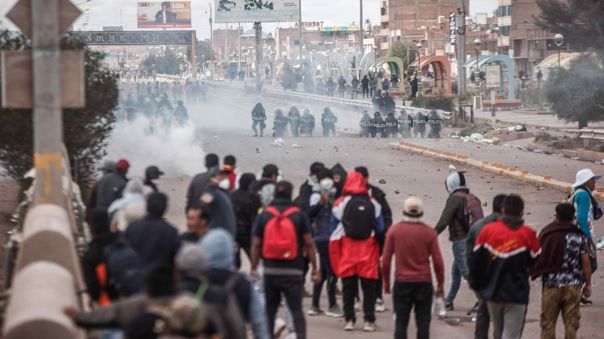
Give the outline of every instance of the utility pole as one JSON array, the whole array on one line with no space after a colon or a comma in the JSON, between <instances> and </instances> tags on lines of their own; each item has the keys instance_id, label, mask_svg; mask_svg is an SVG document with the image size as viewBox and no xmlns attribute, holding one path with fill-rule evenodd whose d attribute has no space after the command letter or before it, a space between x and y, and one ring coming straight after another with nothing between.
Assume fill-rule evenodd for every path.
<instances>
[{"instance_id":1,"label":"utility pole","mask_svg":"<svg viewBox=\"0 0 604 339\"><path fill-rule=\"evenodd\" d=\"M301 66L303 57L302 53L303 49L302 48L303 30L302 13L301 4L302 6L302 0L300 0L299 3L299 51L300 64Z\"/></svg>"},{"instance_id":2,"label":"utility pole","mask_svg":"<svg viewBox=\"0 0 604 339\"><path fill-rule=\"evenodd\" d=\"M241 27L241 23L238 23L238 31L237 29L238 35L238 71L242 70L241 69L241 54L242 50L241 39L242 32Z\"/></svg>"},{"instance_id":3,"label":"utility pole","mask_svg":"<svg viewBox=\"0 0 604 339\"><path fill-rule=\"evenodd\" d=\"M228 46L228 36L229 30L228 23L226 23L225 26L225 42L224 57L227 62L229 61Z\"/></svg>"},{"instance_id":4,"label":"utility pole","mask_svg":"<svg viewBox=\"0 0 604 339\"><path fill-rule=\"evenodd\" d=\"M262 29L261 22L254 22L255 35L256 67L256 87L259 95L262 89L262 82L261 73L263 70L261 69L263 64L262 60L263 56L262 43Z\"/></svg>"},{"instance_id":5,"label":"utility pole","mask_svg":"<svg viewBox=\"0 0 604 339\"><path fill-rule=\"evenodd\" d=\"M209 63L210 69L210 80L214 80L214 53L213 32L213 19L212 14L213 16L212 8L212 4L213 3L209 2L210 14L209 18L210 34L210 42L211 48L209 60L210 60L210 65Z\"/></svg>"},{"instance_id":6,"label":"utility pole","mask_svg":"<svg viewBox=\"0 0 604 339\"><path fill-rule=\"evenodd\" d=\"M364 47L363 43L364 37L363 18L363 0L360 0L360 13L359 32L359 36L360 52L360 56L361 60L358 60L359 65L364 55Z\"/></svg>"},{"instance_id":7,"label":"utility pole","mask_svg":"<svg viewBox=\"0 0 604 339\"><path fill-rule=\"evenodd\" d=\"M462 110L461 103L462 105L462 99L466 93L466 75L465 71L466 55L466 18L466 11L465 0L460 0L460 5L458 13L459 17L458 21L462 25L456 29L459 37L458 41L457 52L458 75L459 79L458 87L459 109L460 115Z\"/></svg>"}]
</instances>

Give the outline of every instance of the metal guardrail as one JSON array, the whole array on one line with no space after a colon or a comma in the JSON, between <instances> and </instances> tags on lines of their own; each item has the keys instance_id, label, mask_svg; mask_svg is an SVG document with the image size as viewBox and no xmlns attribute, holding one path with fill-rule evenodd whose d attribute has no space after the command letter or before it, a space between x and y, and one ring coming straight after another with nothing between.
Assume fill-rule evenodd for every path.
<instances>
[{"instance_id":1,"label":"metal guardrail","mask_svg":"<svg viewBox=\"0 0 604 339\"><path fill-rule=\"evenodd\" d=\"M333 105L352 106L359 110L367 110L372 113L373 108L373 104L368 101L326 96L302 92L278 90L269 88L265 88L262 94L283 99L287 98L295 100L310 100L328 105ZM239 83L235 83L216 81L205 81L212 87L234 90L240 89L243 90L245 88L235 85ZM428 111L427 109L414 107L410 106L396 105L397 114L401 109L405 109L409 113L414 114L418 112L424 112ZM451 112L447 112L442 110L436 110L443 118L448 119L451 117Z\"/></svg>"}]
</instances>

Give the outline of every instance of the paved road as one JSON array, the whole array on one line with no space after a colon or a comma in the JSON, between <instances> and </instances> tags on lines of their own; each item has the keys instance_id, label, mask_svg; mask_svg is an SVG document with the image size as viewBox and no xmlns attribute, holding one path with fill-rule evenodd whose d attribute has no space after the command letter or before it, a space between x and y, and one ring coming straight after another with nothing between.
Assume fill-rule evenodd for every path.
<instances>
[{"instance_id":1,"label":"paved road","mask_svg":"<svg viewBox=\"0 0 604 339\"><path fill-rule=\"evenodd\" d=\"M402 204L407 195L417 195L424 200L426 207L425 222L433 225L437 220L447 197L443 183L448 173L448 163L421 156L392 150L385 140L375 140L352 138L286 138L286 147L271 147L272 138L252 138L249 126L249 111L258 98L243 96L214 97L214 103L192 107L190 111L199 133L190 152L216 152L221 155L234 154L239 160L238 166L241 172L258 172L263 165L270 162L278 164L282 169L284 178L298 185L306 178L311 161L322 161L329 165L339 162L349 169L356 165L367 165L374 185L381 178L387 183L379 186L386 192L396 220L402 215ZM527 203L526 222L538 229L552 219L554 205L563 198L563 193L548 189L539 190L535 187L517 182L509 178L495 177L473 168L458 168L466 171L472 191L486 202L490 202L493 196L501 192L514 192L522 195ZM392 338L393 329L392 314L387 312L378 315L378 322L383 330L375 334L347 333L343 331L343 321L320 317L307 317L309 338L346 338L351 337ZM595 338L601 335L604 325L600 321L600 314L604 311L603 274L601 270L594 278L594 306L583 309L580 338ZM168 218L182 229L184 224L183 214L184 194L189 178L185 171L174 171L159 183L169 193L171 201ZM473 331L473 324L462 321L458 326L439 320L432 320L432 338L470 338ZM539 334L540 282L533 282L525 338L537 338ZM464 317L465 313L474 303L474 296L464 283L455 304L457 310L449 315L455 317ZM442 234L439 240L445 260L447 288L449 283L452 256L447 234ZM145 158L149 163L168 164L174 160L163 152L157 152ZM552 157L534 160L540 165L557 166L559 159ZM283 103L273 100L263 100L271 109ZM201 163L196 160L190 160L194 162L183 167L201 167ZM300 144L302 148L289 148L292 143ZM442 146L442 142L433 142L434 146ZM261 148L261 153L256 153L257 148ZM390 299L386 298L387 304L390 305ZM563 333L559 324L559 334ZM314 109L319 107L308 105Z\"/></svg>"}]
</instances>

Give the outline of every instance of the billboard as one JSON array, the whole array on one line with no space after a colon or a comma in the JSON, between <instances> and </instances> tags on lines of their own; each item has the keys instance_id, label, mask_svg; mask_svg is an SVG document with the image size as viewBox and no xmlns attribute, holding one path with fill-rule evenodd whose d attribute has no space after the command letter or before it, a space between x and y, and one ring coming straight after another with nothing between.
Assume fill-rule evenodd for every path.
<instances>
[{"instance_id":1,"label":"billboard","mask_svg":"<svg viewBox=\"0 0 604 339\"><path fill-rule=\"evenodd\" d=\"M489 88L499 88L501 85L501 77L500 66L498 65L489 65L487 66L486 67L486 87Z\"/></svg>"},{"instance_id":2,"label":"billboard","mask_svg":"<svg viewBox=\"0 0 604 339\"><path fill-rule=\"evenodd\" d=\"M300 0L214 0L215 6L215 23L259 22L294 22L299 21L299 12Z\"/></svg>"},{"instance_id":3,"label":"billboard","mask_svg":"<svg viewBox=\"0 0 604 339\"><path fill-rule=\"evenodd\" d=\"M188 1L163 1L159 2L137 2L137 18L138 28L151 28L155 29L162 28L191 28L191 3Z\"/></svg>"}]
</instances>

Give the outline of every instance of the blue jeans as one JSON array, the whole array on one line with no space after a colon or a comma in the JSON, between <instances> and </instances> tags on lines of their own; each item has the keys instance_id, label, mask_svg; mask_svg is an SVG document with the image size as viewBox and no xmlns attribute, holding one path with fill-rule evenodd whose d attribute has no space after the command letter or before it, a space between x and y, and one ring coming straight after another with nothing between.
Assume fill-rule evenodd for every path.
<instances>
[{"instance_id":1,"label":"blue jeans","mask_svg":"<svg viewBox=\"0 0 604 339\"><path fill-rule=\"evenodd\" d=\"M465 240L460 240L452 242L452 249L454 260L452 267L452 276L451 287L448 295L445 299L449 302L453 302L457 294L461 284L462 276L466 281L468 278L469 270L467 265L466 256L465 252L466 250Z\"/></svg>"}]
</instances>

